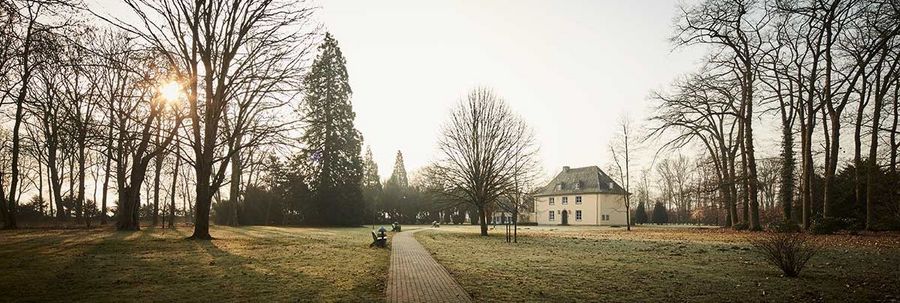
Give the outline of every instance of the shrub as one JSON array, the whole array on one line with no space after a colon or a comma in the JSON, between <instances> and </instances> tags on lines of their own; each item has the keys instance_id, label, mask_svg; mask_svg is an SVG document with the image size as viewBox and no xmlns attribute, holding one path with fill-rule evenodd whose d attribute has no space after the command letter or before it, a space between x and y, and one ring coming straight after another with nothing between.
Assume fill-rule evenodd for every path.
<instances>
[{"instance_id":1,"label":"shrub","mask_svg":"<svg viewBox=\"0 0 900 303\"><path fill-rule=\"evenodd\" d=\"M800 233L767 233L751 241L752 244L765 260L769 263L781 269L786 277L795 277L799 275L809 260L821 250L821 246L806 234Z\"/></svg>"},{"instance_id":2,"label":"shrub","mask_svg":"<svg viewBox=\"0 0 900 303\"><path fill-rule=\"evenodd\" d=\"M664 224L668 223L668 214L666 209L662 202L656 202L653 210L652 217L652 223L657 224Z\"/></svg>"},{"instance_id":3,"label":"shrub","mask_svg":"<svg viewBox=\"0 0 900 303\"><path fill-rule=\"evenodd\" d=\"M822 217L818 217L811 222L810 233L815 234L831 234L843 230L854 232L862 229L862 224L856 218L844 218L830 217L826 218Z\"/></svg>"},{"instance_id":4,"label":"shrub","mask_svg":"<svg viewBox=\"0 0 900 303\"><path fill-rule=\"evenodd\" d=\"M785 233L792 233L801 231L799 224L789 221L776 221L771 223L767 226L767 230L772 232Z\"/></svg>"},{"instance_id":5,"label":"shrub","mask_svg":"<svg viewBox=\"0 0 900 303\"><path fill-rule=\"evenodd\" d=\"M634 212L632 220L632 224L644 224L648 222L648 218L645 207L643 201L640 201L637 207Z\"/></svg>"}]
</instances>

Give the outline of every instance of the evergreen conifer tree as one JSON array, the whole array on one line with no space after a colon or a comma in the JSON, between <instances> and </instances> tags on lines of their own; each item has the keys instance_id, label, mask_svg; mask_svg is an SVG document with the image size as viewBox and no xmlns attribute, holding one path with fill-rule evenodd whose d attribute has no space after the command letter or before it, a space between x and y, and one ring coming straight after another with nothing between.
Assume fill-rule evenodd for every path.
<instances>
[{"instance_id":1,"label":"evergreen conifer tree","mask_svg":"<svg viewBox=\"0 0 900 303\"><path fill-rule=\"evenodd\" d=\"M653 223L658 224L664 224L668 223L668 216L667 211L665 207L662 202L656 202L655 206L654 207L652 218Z\"/></svg>"},{"instance_id":2,"label":"evergreen conifer tree","mask_svg":"<svg viewBox=\"0 0 900 303\"><path fill-rule=\"evenodd\" d=\"M381 206L382 186L378 171L377 162L376 164L370 147L368 147L363 162L363 177L362 184L363 196L365 203L367 212L366 217L367 220L373 220L373 223L377 223L379 220L377 213L381 213L382 204Z\"/></svg>"},{"instance_id":3,"label":"evergreen conifer tree","mask_svg":"<svg viewBox=\"0 0 900 303\"><path fill-rule=\"evenodd\" d=\"M638 224L646 224L648 219L644 203L643 201L640 201L635 211L633 223Z\"/></svg>"},{"instance_id":4,"label":"evergreen conifer tree","mask_svg":"<svg viewBox=\"0 0 900 303\"><path fill-rule=\"evenodd\" d=\"M304 146L299 155L300 159L306 163L306 171L313 197L304 210L304 221L309 224L320 225L356 225L362 223L364 210L361 188L363 173L363 163L360 155L362 136L354 126L355 115L350 100L352 92L349 84L346 63L337 42L330 33L326 33L325 38L310 71L303 80L305 95L303 105L300 110L305 122L301 139Z\"/></svg>"},{"instance_id":5,"label":"evergreen conifer tree","mask_svg":"<svg viewBox=\"0 0 900 303\"><path fill-rule=\"evenodd\" d=\"M392 221L397 221L403 223L410 222L406 220L414 218L403 218L404 208L408 207L408 181L402 154L399 150L395 161L393 173L384 186L383 204L390 216Z\"/></svg>"},{"instance_id":6,"label":"evergreen conifer tree","mask_svg":"<svg viewBox=\"0 0 900 303\"><path fill-rule=\"evenodd\" d=\"M409 187L407 175L403 158L402 152L398 150L396 157L394 168L389 182L393 183L401 188L405 188Z\"/></svg>"}]
</instances>

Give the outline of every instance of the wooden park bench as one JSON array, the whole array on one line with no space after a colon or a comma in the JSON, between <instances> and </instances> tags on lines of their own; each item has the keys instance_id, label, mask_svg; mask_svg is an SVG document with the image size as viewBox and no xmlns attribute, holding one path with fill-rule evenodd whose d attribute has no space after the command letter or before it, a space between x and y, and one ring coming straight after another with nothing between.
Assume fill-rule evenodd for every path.
<instances>
[{"instance_id":1,"label":"wooden park bench","mask_svg":"<svg viewBox=\"0 0 900 303\"><path fill-rule=\"evenodd\" d=\"M375 231L372 231L371 233L373 240L374 241L370 244L370 248L371 247L375 246L383 248L386 246L387 238L386 236L378 236Z\"/></svg>"}]
</instances>

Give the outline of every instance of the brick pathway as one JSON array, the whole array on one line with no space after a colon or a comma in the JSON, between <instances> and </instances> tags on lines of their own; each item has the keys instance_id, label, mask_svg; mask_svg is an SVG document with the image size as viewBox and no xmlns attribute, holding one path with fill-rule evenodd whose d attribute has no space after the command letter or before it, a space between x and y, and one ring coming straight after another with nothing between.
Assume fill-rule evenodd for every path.
<instances>
[{"instance_id":1,"label":"brick pathway","mask_svg":"<svg viewBox=\"0 0 900 303\"><path fill-rule=\"evenodd\" d=\"M414 231L406 231L394 235L393 239L388 281L386 292L388 302L471 302L471 299L458 283L452 278L447 270L437 262L430 254L413 236Z\"/></svg>"}]
</instances>

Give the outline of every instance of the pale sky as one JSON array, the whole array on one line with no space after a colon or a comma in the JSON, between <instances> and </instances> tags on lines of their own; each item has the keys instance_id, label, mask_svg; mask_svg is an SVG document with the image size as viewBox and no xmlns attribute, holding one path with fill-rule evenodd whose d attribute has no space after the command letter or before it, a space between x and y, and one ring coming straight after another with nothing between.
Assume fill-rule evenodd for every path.
<instances>
[{"instance_id":1,"label":"pale sky","mask_svg":"<svg viewBox=\"0 0 900 303\"><path fill-rule=\"evenodd\" d=\"M451 107L474 86L491 87L534 128L546 174L553 176L564 166L606 165L610 162L608 140L614 134L617 118L625 112L636 121L642 121L649 109L648 95L652 90L663 89L677 76L695 70L703 51L699 48L673 51L669 40L678 2L663 0L620 1L360 1L329 0L320 2L318 16L326 29L334 35L347 59L357 125L376 157L382 178L389 177L397 149L402 150L408 171L422 167L437 156L436 143L440 128Z\"/></svg>"},{"instance_id":2,"label":"pale sky","mask_svg":"<svg viewBox=\"0 0 900 303\"><path fill-rule=\"evenodd\" d=\"M609 140L617 131L617 120L625 113L637 124L642 124L651 110L650 93L655 90L665 90L675 78L697 70L705 50L702 46L675 50L669 40L679 0L589 1L492 0L414 1L311 0L317 8L315 19L337 39L347 61L357 128L363 133L365 146L371 146L383 180L390 176L397 150L403 151L407 170L411 173L437 158L436 142L449 111L472 87L483 86L492 88L534 129L546 178L552 177L564 166L598 165L605 169L610 166ZM129 10L114 0L89 0L95 8L128 19ZM648 163L656 148L651 146L631 170L635 172ZM758 140L758 154L768 154L766 146L778 146L770 140ZM679 151L688 156L697 157L692 151Z\"/></svg>"}]
</instances>

